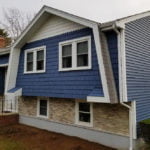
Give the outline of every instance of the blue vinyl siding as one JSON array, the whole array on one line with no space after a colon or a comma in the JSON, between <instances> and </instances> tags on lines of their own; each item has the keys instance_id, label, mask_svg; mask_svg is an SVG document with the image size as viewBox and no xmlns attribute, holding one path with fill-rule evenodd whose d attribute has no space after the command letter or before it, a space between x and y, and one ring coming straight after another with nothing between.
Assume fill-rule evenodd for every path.
<instances>
[{"instance_id":1,"label":"blue vinyl siding","mask_svg":"<svg viewBox=\"0 0 150 150\"><path fill-rule=\"evenodd\" d=\"M119 94L119 79L118 64L118 47L117 34L113 31L108 31L110 32L106 32L106 34L105 34L107 39L107 43L109 52L112 65L113 72L116 86L118 94Z\"/></svg>"},{"instance_id":2,"label":"blue vinyl siding","mask_svg":"<svg viewBox=\"0 0 150 150\"><path fill-rule=\"evenodd\" d=\"M9 60L9 54L5 54L7 55L1 55L0 58L0 65L5 64L7 64Z\"/></svg>"},{"instance_id":3,"label":"blue vinyl siding","mask_svg":"<svg viewBox=\"0 0 150 150\"><path fill-rule=\"evenodd\" d=\"M0 94L3 94L4 93L4 89L5 77L5 68L0 68Z\"/></svg>"},{"instance_id":4,"label":"blue vinyl siding","mask_svg":"<svg viewBox=\"0 0 150 150\"><path fill-rule=\"evenodd\" d=\"M126 24L125 35L126 56L127 82L127 89L128 99L129 101L136 100L137 108L137 122L138 122L145 119L150 118L150 17L146 17Z\"/></svg>"},{"instance_id":5,"label":"blue vinyl siding","mask_svg":"<svg viewBox=\"0 0 150 150\"><path fill-rule=\"evenodd\" d=\"M99 91L103 96L103 92L99 74L97 58L92 30L89 28L79 30L75 31L52 37L44 39L30 43L27 43L22 49L20 56L19 69L18 71L16 87L22 87L23 89L23 95L26 96L47 96L51 97L72 98L81 98L85 99L87 95L89 95L94 89L98 89L101 91ZM59 72L58 69L58 58L59 42L60 42L91 35L92 55L92 69L88 70L71 71ZM23 74L24 66L24 51L27 49L36 47L40 46L44 46L42 45L46 45L46 73L30 74Z\"/></svg>"},{"instance_id":6,"label":"blue vinyl siding","mask_svg":"<svg viewBox=\"0 0 150 150\"><path fill-rule=\"evenodd\" d=\"M94 88L90 94L88 96L102 97L104 97L104 93L103 92L100 88Z\"/></svg>"}]
</instances>

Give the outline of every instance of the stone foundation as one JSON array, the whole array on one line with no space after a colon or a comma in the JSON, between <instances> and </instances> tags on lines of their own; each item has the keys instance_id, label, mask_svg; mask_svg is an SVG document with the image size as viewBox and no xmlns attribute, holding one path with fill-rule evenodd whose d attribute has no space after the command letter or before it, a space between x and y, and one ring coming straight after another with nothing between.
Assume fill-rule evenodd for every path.
<instances>
[{"instance_id":1,"label":"stone foundation","mask_svg":"<svg viewBox=\"0 0 150 150\"><path fill-rule=\"evenodd\" d=\"M50 115L49 120L51 120L64 123L74 124L75 120L75 101L71 99L50 99L49 107L50 109Z\"/></svg>"},{"instance_id":2,"label":"stone foundation","mask_svg":"<svg viewBox=\"0 0 150 150\"><path fill-rule=\"evenodd\" d=\"M118 104L117 105L97 103L93 103L93 127L89 128L92 129L120 135L129 135L129 117L128 110L122 106ZM48 120L62 123L75 125L75 100L71 99L51 98L49 98L49 116ZM25 116L37 117L37 97L21 97L19 100L19 114Z\"/></svg>"},{"instance_id":3,"label":"stone foundation","mask_svg":"<svg viewBox=\"0 0 150 150\"><path fill-rule=\"evenodd\" d=\"M113 133L115 133L121 135L129 135L129 116L128 109L118 104L110 104L94 103L93 106L93 118L94 128L95 128L102 131L107 131Z\"/></svg>"}]
</instances>

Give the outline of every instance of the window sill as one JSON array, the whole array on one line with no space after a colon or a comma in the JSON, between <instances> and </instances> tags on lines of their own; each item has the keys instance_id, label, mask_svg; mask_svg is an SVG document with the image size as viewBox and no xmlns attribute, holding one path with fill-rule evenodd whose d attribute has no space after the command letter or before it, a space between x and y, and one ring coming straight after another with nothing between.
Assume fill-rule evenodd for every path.
<instances>
[{"instance_id":1,"label":"window sill","mask_svg":"<svg viewBox=\"0 0 150 150\"><path fill-rule=\"evenodd\" d=\"M45 73L47 71L43 70L45 71L41 71L31 72L24 72L24 74L34 74L41 73Z\"/></svg>"},{"instance_id":2,"label":"window sill","mask_svg":"<svg viewBox=\"0 0 150 150\"><path fill-rule=\"evenodd\" d=\"M90 66L87 67L83 67L73 68L61 68L57 71L72 71L85 70L89 70L93 68Z\"/></svg>"},{"instance_id":3,"label":"window sill","mask_svg":"<svg viewBox=\"0 0 150 150\"><path fill-rule=\"evenodd\" d=\"M39 118L48 119L49 117L48 116L38 115L36 116Z\"/></svg>"}]
</instances>

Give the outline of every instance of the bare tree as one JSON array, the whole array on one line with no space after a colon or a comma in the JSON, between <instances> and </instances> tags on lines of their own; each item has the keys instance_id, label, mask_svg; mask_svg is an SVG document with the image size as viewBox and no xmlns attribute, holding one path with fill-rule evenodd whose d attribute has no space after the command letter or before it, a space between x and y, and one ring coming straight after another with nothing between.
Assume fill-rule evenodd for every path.
<instances>
[{"instance_id":1,"label":"bare tree","mask_svg":"<svg viewBox=\"0 0 150 150\"><path fill-rule=\"evenodd\" d=\"M0 21L0 25L7 30L10 35L12 38L13 39L15 40L21 33L29 23L32 19L34 16L34 14L31 14L23 12L16 8L11 8L7 9L3 9L4 21L2 21L4 22Z\"/></svg>"}]
</instances>

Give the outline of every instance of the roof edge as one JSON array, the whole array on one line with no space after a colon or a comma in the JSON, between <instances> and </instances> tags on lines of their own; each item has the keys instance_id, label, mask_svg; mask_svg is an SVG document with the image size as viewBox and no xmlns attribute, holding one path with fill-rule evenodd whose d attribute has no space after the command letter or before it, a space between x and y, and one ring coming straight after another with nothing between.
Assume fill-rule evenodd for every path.
<instances>
[{"instance_id":1,"label":"roof edge","mask_svg":"<svg viewBox=\"0 0 150 150\"><path fill-rule=\"evenodd\" d=\"M99 23L85 18L74 15L64 11L60 10L44 5L36 15L33 19L24 30L17 39L15 43L14 43L12 47L14 48L17 47L17 46L22 39L24 39L25 35L26 37L28 33L32 28L39 20L41 16L45 13L47 13L59 16L63 18L67 19L80 24L83 25L87 26L92 28L94 26L98 24L99 24Z\"/></svg>"},{"instance_id":2,"label":"roof edge","mask_svg":"<svg viewBox=\"0 0 150 150\"><path fill-rule=\"evenodd\" d=\"M124 28L125 24L139 19L145 17L150 16L150 11L147 11L143 12L132 15L118 19L111 21L102 23L100 27L100 28L104 29L102 28L107 28L113 26L115 24L120 27Z\"/></svg>"},{"instance_id":3,"label":"roof edge","mask_svg":"<svg viewBox=\"0 0 150 150\"><path fill-rule=\"evenodd\" d=\"M7 47L5 48L0 48L0 55L2 55L9 54L11 49L11 47Z\"/></svg>"}]
</instances>

